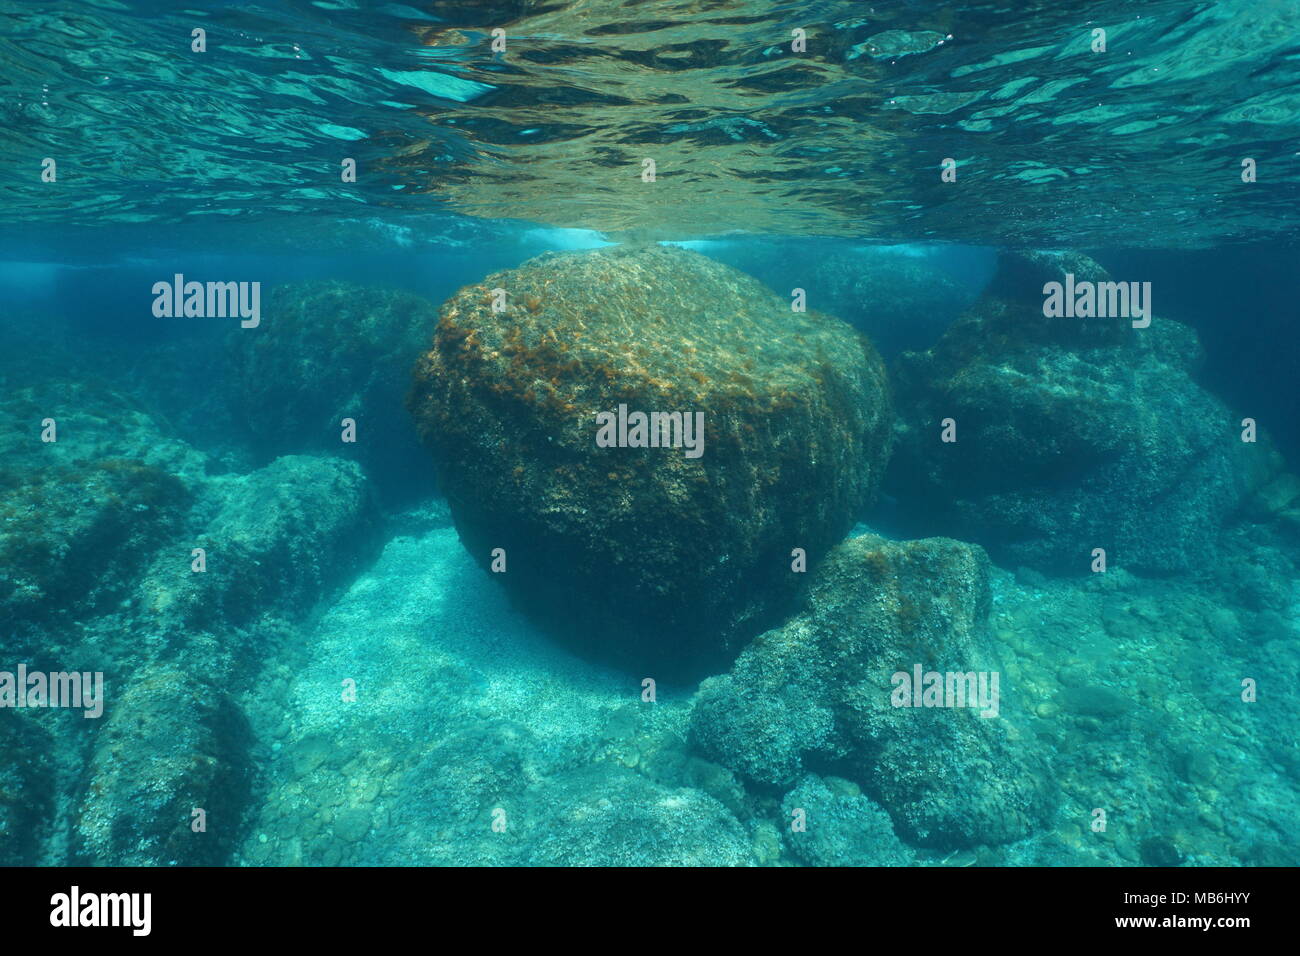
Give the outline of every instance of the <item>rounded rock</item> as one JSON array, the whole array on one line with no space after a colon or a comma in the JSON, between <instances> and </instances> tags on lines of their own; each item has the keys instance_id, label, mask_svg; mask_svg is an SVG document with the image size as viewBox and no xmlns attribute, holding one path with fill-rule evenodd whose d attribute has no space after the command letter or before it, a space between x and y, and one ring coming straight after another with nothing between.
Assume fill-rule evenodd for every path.
<instances>
[{"instance_id":1,"label":"rounded rock","mask_svg":"<svg viewBox=\"0 0 1300 956\"><path fill-rule=\"evenodd\" d=\"M792 571L793 549L803 548L810 567L852 527L856 517L872 499L887 459L892 416L884 368L872 345L844 322L813 312L798 312L753 278L687 250L653 245L545 255L460 291L443 306L432 348L418 363L409 406L429 446L462 541L480 564L490 566L494 549L505 549L506 572L496 575L524 608L585 649L612 662L657 667L656 675L718 663L785 611L805 575ZM636 438L634 412L682 416L645 433L667 434L669 447L629 447ZM618 415L622 405L628 417L628 446L602 447L597 441L599 413ZM692 451L685 426L703 417L703 445Z\"/></svg>"}]
</instances>

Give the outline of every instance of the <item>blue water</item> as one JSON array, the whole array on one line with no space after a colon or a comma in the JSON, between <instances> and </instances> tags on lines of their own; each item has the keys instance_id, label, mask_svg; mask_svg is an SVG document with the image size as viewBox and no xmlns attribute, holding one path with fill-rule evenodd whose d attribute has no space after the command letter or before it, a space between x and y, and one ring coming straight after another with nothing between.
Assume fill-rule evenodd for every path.
<instances>
[{"instance_id":1,"label":"blue water","mask_svg":"<svg viewBox=\"0 0 1300 956\"><path fill-rule=\"evenodd\" d=\"M321 865L1274 866L1300 863L1300 692L1300 318L1297 15L1293 0L1015 3L380 3L0 3L0 863L24 865ZM703 416L703 449L599 438L598 422L618 409ZM1129 283L1119 314L1049 315L1047 285L1068 280ZM206 283L257 284L257 314L210 310ZM32 694L31 675L73 674L80 697ZM174 276L202 285L195 314L171 315ZM966 673L980 706L951 693Z\"/></svg>"}]
</instances>

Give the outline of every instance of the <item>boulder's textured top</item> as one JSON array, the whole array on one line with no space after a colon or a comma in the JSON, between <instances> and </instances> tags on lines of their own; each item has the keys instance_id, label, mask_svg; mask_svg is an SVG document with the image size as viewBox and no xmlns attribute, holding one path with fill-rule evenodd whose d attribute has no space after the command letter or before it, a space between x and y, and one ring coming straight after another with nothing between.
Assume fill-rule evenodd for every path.
<instances>
[{"instance_id":1,"label":"boulder's textured top","mask_svg":"<svg viewBox=\"0 0 1300 956\"><path fill-rule=\"evenodd\" d=\"M418 363L409 405L434 457L459 533L477 560L487 566L493 549L505 548L508 564L502 580L522 603L605 656L669 667L756 634L795 593L801 576L791 572L792 550L802 547L812 563L848 531L856 514L872 499L886 460L892 419L884 369L872 346L843 322L815 313L798 313L754 279L695 253L675 248L642 246L543 256L462 290L444 305L432 348ZM597 444L598 413L681 413L684 422L704 421L702 455L688 456L686 447L602 447Z\"/></svg>"}]
</instances>

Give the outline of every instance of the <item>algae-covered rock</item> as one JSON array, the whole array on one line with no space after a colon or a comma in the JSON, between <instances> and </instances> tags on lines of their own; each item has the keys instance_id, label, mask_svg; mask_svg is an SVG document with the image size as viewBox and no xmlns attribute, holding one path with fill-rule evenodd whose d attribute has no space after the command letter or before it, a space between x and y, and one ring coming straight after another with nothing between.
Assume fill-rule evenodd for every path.
<instances>
[{"instance_id":1,"label":"algae-covered rock","mask_svg":"<svg viewBox=\"0 0 1300 956\"><path fill-rule=\"evenodd\" d=\"M1025 836L1046 812L1042 766L1023 740L1012 745L1004 719L1008 710L1006 696L992 697L997 706L896 706L894 674L932 673L985 674L989 690L1000 667L985 632L990 603L988 559L979 547L941 538L899 543L868 535L851 539L834 550L814 576L803 612L783 626L757 637L740 656L731 672L702 682L692 717L692 737L705 754L760 784L782 788L794 785L807 770L834 765L888 810L900 835L918 845L948 847L1006 842Z\"/></svg>"},{"instance_id":2,"label":"algae-covered rock","mask_svg":"<svg viewBox=\"0 0 1300 956\"><path fill-rule=\"evenodd\" d=\"M1041 301L1043 286L1051 282L1060 282L1067 273L1072 274L1077 282L1103 282L1111 278L1106 269L1091 256L1072 250L1003 251L998 258L997 269L989 283L985 293L991 297L1006 300ZM1080 330L1090 327L1097 332L1099 322L1104 327L1119 330L1130 324L1120 316L1112 320L1095 318L1088 320L1078 318L1073 328ZM1042 331L1059 336L1062 327L1058 324L1054 327L1042 327Z\"/></svg>"},{"instance_id":3,"label":"algae-covered rock","mask_svg":"<svg viewBox=\"0 0 1300 956\"><path fill-rule=\"evenodd\" d=\"M437 318L433 304L414 294L338 281L310 281L281 284L271 289L257 328L234 328L230 335L234 388L242 416L259 450L268 457L305 452L323 452L357 458L384 493L400 497L428 494L432 486L426 458L402 408L411 366L426 344ZM344 418L356 421L356 443L341 441Z\"/></svg>"},{"instance_id":4,"label":"algae-covered rock","mask_svg":"<svg viewBox=\"0 0 1300 956\"><path fill-rule=\"evenodd\" d=\"M797 313L754 279L686 250L651 246L543 256L462 290L444 305L432 348L419 362L409 405L434 457L460 536L477 561L488 567L497 548L505 550L506 572L498 576L523 606L602 657L667 670L724 656L726 649L770 624L791 599L802 576L791 572L792 549L803 548L812 562L841 538L873 495L887 457L891 412L882 365L870 344L842 322L816 313ZM603 447L597 440L601 413L617 414L680 414L682 426L655 447L637 447L636 423L629 419L626 445L612 424L605 433L618 447ZM703 444L694 450L684 429L702 420Z\"/></svg>"},{"instance_id":5,"label":"algae-covered rock","mask_svg":"<svg viewBox=\"0 0 1300 956\"><path fill-rule=\"evenodd\" d=\"M174 535L193 499L193 483L203 475L203 457L168 435L156 421L126 397L99 385L52 383L13 390L0 403L0 618L8 624L45 624L104 609L134 587L134 577L154 549Z\"/></svg>"},{"instance_id":6,"label":"algae-covered rock","mask_svg":"<svg viewBox=\"0 0 1300 956\"><path fill-rule=\"evenodd\" d=\"M1000 561L1055 570L1087 570L1096 547L1116 566L1161 572L1179 571L1203 563L1224 523L1278 462L1266 443L1242 443L1240 419L1194 381L1201 354L1195 333L1188 327L1157 315L1146 328L1134 328L1132 317L1044 317L1044 284L1074 274L1076 283L1109 281L1101 266L1080 254L1006 254L988 295L927 351L903 355L895 379L901 409L905 408L889 483L923 534L939 531L986 544ZM954 422L956 441L942 441L942 422Z\"/></svg>"},{"instance_id":7,"label":"algae-covered rock","mask_svg":"<svg viewBox=\"0 0 1300 956\"><path fill-rule=\"evenodd\" d=\"M10 621L40 620L91 610L119 596L131 587L131 576L152 551L172 533L189 500L188 490L178 478L135 459L107 459L34 474L6 488L0 525L0 603Z\"/></svg>"},{"instance_id":8,"label":"algae-covered rock","mask_svg":"<svg viewBox=\"0 0 1300 956\"><path fill-rule=\"evenodd\" d=\"M105 725L96 739L76 813L74 842L79 856L97 865L221 865L237 841L249 790L248 733L244 717L215 685L184 671L161 665L147 669L110 705ZM206 832L195 832L195 809L203 810Z\"/></svg>"},{"instance_id":9,"label":"algae-covered rock","mask_svg":"<svg viewBox=\"0 0 1300 956\"><path fill-rule=\"evenodd\" d=\"M344 583L379 552L381 524L371 484L358 464L334 457L285 456L249 474L221 476L210 481L199 510L206 518L201 531L174 541L156 554L140 578L138 606L140 626L161 633L182 634L196 629L217 631L246 625L267 612L292 617L309 611L334 588ZM194 549L203 549L202 572L196 571Z\"/></svg>"}]
</instances>

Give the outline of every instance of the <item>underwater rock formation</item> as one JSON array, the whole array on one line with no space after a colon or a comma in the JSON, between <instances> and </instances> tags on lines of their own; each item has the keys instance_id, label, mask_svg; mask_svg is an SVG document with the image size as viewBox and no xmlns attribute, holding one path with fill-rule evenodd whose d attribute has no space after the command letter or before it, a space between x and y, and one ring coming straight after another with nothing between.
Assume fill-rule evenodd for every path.
<instances>
[{"instance_id":1,"label":"underwater rock formation","mask_svg":"<svg viewBox=\"0 0 1300 956\"><path fill-rule=\"evenodd\" d=\"M203 533L202 540L217 543L219 561L221 543L227 543L237 550L239 561L259 577L266 592L256 604L295 614L307 610L331 587L347 580L379 549L379 514L369 480L355 463L327 457L294 455L281 457L262 469L226 482L221 490L222 505Z\"/></svg>"},{"instance_id":2,"label":"underwater rock formation","mask_svg":"<svg viewBox=\"0 0 1300 956\"><path fill-rule=\"evenodd\" d=\"M951 322L973 303L977 291L960 286L933 258L880 249L832 249L802 264L799 272L788 272L790 287L806 287L811 305L830 311L866 334L889 361L905 350L929 346Z\"/></svg>"},{"instance_id":3,"label":"underwater rock formation","mask_svg":"<svg viewBox=\"0 0 1300 956\"><path fill-rule=\"evenodd\" d=\"M29 641L15 632L65 621L110 607L134 586L136 575L155 549L177 532L193 498L193 484L202 476L202 457L168 435L133 401L101 385L50 382L13 389L0 403L0 589L0 617L12 631L4 636L11 650L26 654ZM31 638L30 649L40 649L41 642Z\"/></svg>"},{"instance_id":4,"label":"underwater rock formation","mask_svg":"<svg viewBox=\"0 0 1300 956\"><path fill-rule=\"evenodd\" d=\"M996 674L1000 669L985 632L990 603L988 559L980 547L940 538L898 543L868 534L845 542L829 555L812 580L803 611L783 626L759 636L742 652L731 672L702 682L692 716L691 735L704 754L760 785L790 788L808 771L828 766L854 782L890 813L897 833L916 845L947 848L1007 842L1024 837L1046 814L1044 770L1023 739L1013 745L1005 722L1006 702L999 701L999 716L986 717L974 706L895 706L893 675L912 671Z\"/></svg>"},{"instance_id":5,"label":"underwater rock formation","mask_svg":"<svg viewBox=\"0 0 1300 956\"><path fill-rule=\"evenodd\" d=\"M838 241L807 242L792 246L789 242L752 240L731 244L721 241L709 254L762 280L780 295L788 295L796 288L805 290L809 306L835 315L867 335L887 362L907 349L928 348L942 333L944 329L974 302L980 290L959 280L951 260L939 253L877 246L850 246Z\"/></svg>"},{"instance_id":6,"label":"underwater rock formation","mask_svg":"<svg viewBox=\"0 0 1300 956\"><path fill-rule=\"evenodd\" d=\"M833 312L866 333L886 357L893 357L905 349L924 347L933 341L950 321L971 304L975 294L962 288L932 262L922 257L877 251L873 254L839 252L820 258L804 279L812 303Z\"/></svg>"},{"instance_id":7,"label":"underwater rock formation","mask_svg":"<svg viewBox=\"0 0 1300 956\"><path fill-rule=\"evenodd\" d=\"M838 319L792 309L754 279L677 247L642 246L569 254L548 254L464 289L444 305L432 348L419 363L409 405L433 455L459 534L477 561L489 567L495 549L505 549L506 572L498 576L522 606L604 659L654 666L656 674L726 658L726 650L771 623L792 599L802 575L791 573L792 550L803 548L811 564L846 533L875 490L887 457L892 416L882 364L870 344ZM681 414L672 431L640 428L640 438L665 436L667 447L638 447L637 424L604 432L618 447L601 447L598 414L634 413ZM505 309L494 312L497 288L505 290ZM702 435L686 431L702 419Z\"/></svg>"},{"instance_id":8,"label":"underwater rock formation","mask_svg":"<svg viewBox=\"0 0 1300 956\"><path fill-rule=\"evenodd\" d=\"M895 383L901 415L889 487L916 521L914 533L946 533L982 543L1001 561L1053 570L1087 570L1094 548L1102 548L1113 565L1158 572L1183 570L1202 562L1227 518L1278 462L1265 443L1242 443L1239 418L1194 381L1201 354L1195 332L1183 324L1159 317L1136 329L1130 317L1044 317L1044 284L1073 274L1077 283L1110 281L1102 266L1078 253L1005 255L986 296L927 352L905 354L897 363ZM942 422L954 421L956 441L941 441Z\"/></svg>"},{"instance_id":9,"label":"underwater rock formation","mask_svg":"<svg viewBox=\"0 0 1300 956\"><path fill-rule=\"evenodd\" d=\"M178 528L178 518L189 504L187 487L173 475L137 460L112 458L36 472L6 488L5 519L0 526L0 607L5 607L7 621L56 618L91 611L120 596L150 553Z\"/></svg>"},{"instance_id":10,"label":"underwater rock formation","mask_svg":"<svg viewBox=\"0 0 1300 956\"><path fill-rule=\"evenodd\" d=\"M428 495L432 490L431 470L402 408L411 366L425 346L438 317L433 304L417 295L338 281L311 281L278 285L271 290L261 323L256 329L233 328L229 338L236 400L257 447L267 456L303 452L324 452L358 459L383 493L398 498ZM340 438L345 417L356 421L356 443L345 443Z\"/></svg>"},{"instance_id":11,"label":"underwater rock formation","mask_svg":"<svg viewBox=\"0 0 1300 956\"><path fill-rule=\"evenodd\" d=\"M246 752L247 725L241 713L216 686L189 673L162 665L147 669L114 702L105 727L100 731L86 774L87 783L76 815L75 838L77 855L98 865L220 865L239 836L242 811L249 795L250 773ZM196 831L194 810L203 810L205 830Z\"/></svg>"},{"instance_id":12,"label":"underwater rock formation","mask_svg":"<svg viewBox=\"0 0 1300 956\"><path fill-rule=\"evenodd\" d=\"M0 709L0 866L22 866L37 864L42 832L53 809L54 791L50 762L51 744L50 735L36 721L7 709Z\"/></svg>"},{"instance_id":13,"label":"underwater rock formation","mask_svg":"<svg viewBox=\"0 0 1300 956\"><path fill-rule=\"evenodd\" d=\"M219 691L254 673L290 620L306 615L330 589L348 579L378 547L379 520L371 484L359 464L336 457L287 456L249 474L212 474L212 459L175 437L169 427L123 394L96 382L50 380L17 384L0 401L0 614L5 672L20 664L52 672L101 672L107 692L105 716L95 720L59 707L0 713L0 861L117 864L226 863L247 805L248 736L237 703ZM202 835L190 830L192 809L206 809L211 827ZM194 570L192 548L206 550L204 573Z\"/></svg>"},{"instance_id":14,"label":"underwater rock formation","mask_svg":"<svg viewBox=\"0 0 1300 956\"><path fill-rule=\"evenodd\" d=\"M248 475L212 478L196 511L204 530L181 544L157 553L139 582L129 621L133 648L113 648L112 673L128 675L143 671L123 692L111 694L107 721L97 737L75 822L76 852L90 862L126 865L222 865L238 841L250 794L251 734L242 710L220 688L254 672L261 656L275 651L265 637L276 628L262 619L295 620L306 614L333 587L350 577L379 544L377 510L368 480L358 464L333 457L285 456ZM205 548L205 571L193 572L189 544ZM193 808L206 810L208 831L193 833L191 815Z\"/></svg>"},{"instance_id":15,"label":"underwater rock formation","mask_svg":"<svg viewBox=\"0 0 1300 956\"><path fill-rule=\"evenodd\" d=\"M201 510L211 511L201 530L180 547L158 553L143 576L139 593L143 627L172 632L244 626L266 612L292 617L308 612L330 589L349 579L380 547L380 519L371 485L358 463L325 456L290 455L245 475L219 477L209 481ZM192 572L191 548L204 549L204 573Z\"/></svg>"},{"instance_id":16,"label":"underwater rock formation","mask_svg":"<svg viewBox=\"0 0 1300 956\"><path fill-rule=\"evenodd\" d=\"M835 789L828 781L809 773L783 800L784 820L794 820L796 811L801 811L802 829L792 829L786 838L794 856L807 866L908 866L914 862L915 853L897 838L888 814L846 781L836 781Z\"/></svg>"}]
</instances>

